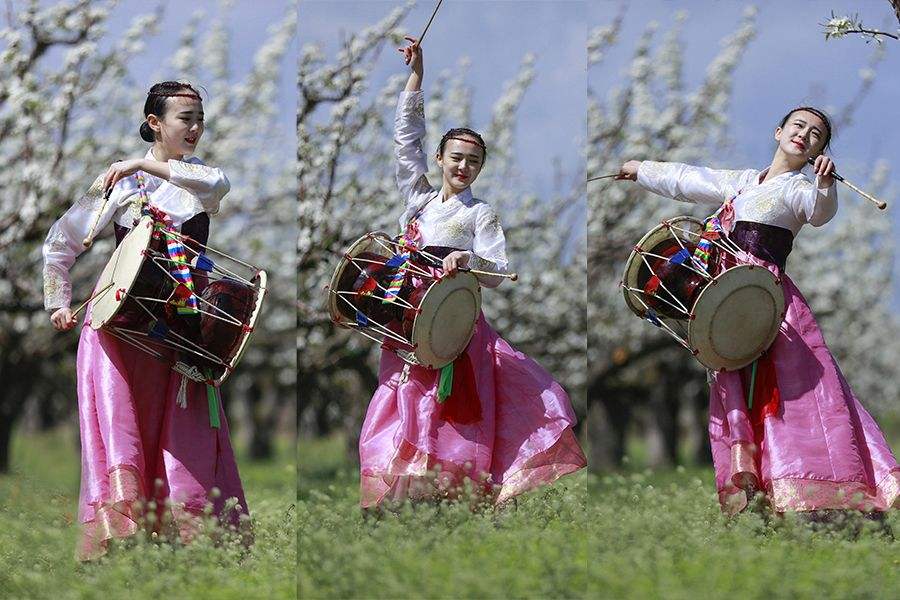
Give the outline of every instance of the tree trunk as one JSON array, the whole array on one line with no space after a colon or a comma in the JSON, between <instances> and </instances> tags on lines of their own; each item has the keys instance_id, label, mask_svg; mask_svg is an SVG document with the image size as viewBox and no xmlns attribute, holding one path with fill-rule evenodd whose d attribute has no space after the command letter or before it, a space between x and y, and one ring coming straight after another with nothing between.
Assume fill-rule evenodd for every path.
<instances>
[{"instance_id":1,"label":"tree trunk","mask_svg":"<svg viewBox=\"0 0 900 600\"><path fill-rule=\"evenodd\" d=\"M0 418L0 473L8 473L10 468L10 458L11 443L13 420L4 413L2 418Z\"/></svg>"}]
</instances>

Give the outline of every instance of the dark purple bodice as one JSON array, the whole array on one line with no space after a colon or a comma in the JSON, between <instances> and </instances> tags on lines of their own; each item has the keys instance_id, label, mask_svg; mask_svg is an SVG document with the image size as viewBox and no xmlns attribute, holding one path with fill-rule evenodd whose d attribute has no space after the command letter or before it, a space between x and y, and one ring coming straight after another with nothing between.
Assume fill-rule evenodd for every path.
<instances>
[{"instance_id":1,"label":"dark purple bodice","mask_svg":"<svg viewBox=\"0 0 900 600\"><path fill-rule=\"evenodd\" d=\"M197 214L182 224L180 230L182 234L187 236L205 246L208 242L210 221L208 213L202 212ZM114 229L116 240L117 247L131 229L114 222Z\"/></svg>"},{"instance_id":2,"label":"dark purple bodice","mask_svg":"<svg viewBox=\"0 0 900 600\"><path fill-rule=\"evenodd\" d=\"M792 249L793 235L791 231L785 228L761 223L742 221L737 221L729 236L741 249L763 260L776 264L781 270L785 269L786 260Z\"/></svg>"}]
</instances>

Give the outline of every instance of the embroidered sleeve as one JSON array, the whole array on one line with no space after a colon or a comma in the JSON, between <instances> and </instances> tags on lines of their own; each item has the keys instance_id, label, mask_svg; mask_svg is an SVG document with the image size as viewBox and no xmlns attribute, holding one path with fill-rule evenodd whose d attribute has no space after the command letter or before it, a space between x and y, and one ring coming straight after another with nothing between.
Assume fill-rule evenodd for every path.
<instances>
[{"instance_id":1,"label":"embroidered sleeve","mask_svg":"<svg viewBox=\"0 0 900 600\"><path fill-rule=\"evenodd\" d=\"M480 204L475 221L475 229L473 243L473 254L471 268L498 273L506 273L508 269L508 260L506 254L506 243L504 233L498 216L494 209L487 204ZM480 281L489 287L495 287L503 280L495 281L479 276Z\"/></svg>"},{"instance_id":2,"label":"embroidered sleeve","mask_svg":"<svg viewBox=\"0 0 900 600\"><path fill-rule=\"evenodd\" d=\"M752 178L753 170L717 170L678 163L643 161L638 170L638 183L648 191L684 202L717 205L734 196L740 188Z\"/></svg>"},{"instance_id":3,"label":"embroidered sleeve","mask_svg":"<svg viewBox=\"0 0 900 600\"><path fill-rule=\"evenodd\" d=\"M394 140L396 163L396 179L398 187L407 206L421 204L421 196L431 194L433 190L426 177L427 169L427 158L422 146L425 136L424 93L420 91L410 92L403 91L400 96L395 116Z\"/></svg>"},{"instance_id":4,"label":"embroidered sleeve","mask_svg":"<svg viewBox=\"0 0 900 600\"><path fill-rule=\"evenodd\" d=\"M838 209L836 185L833 183L827 188L820 187L819 178L813 183L803 174L792 178L785 187L785 201L792 209L798 220L802 223L808 223L816 227L824 225L834 217Z\"/></svg>"},{"instance_id":5,"label":"embroidered sleeve","mask_svg":"<svg viewBox=\"0 0 900 600\"><path fill-rule=\"evenodd\" d=\"M198 159L192 158L187 161L169 160L168 163L170 171L170 183L189 192L199 200L205 212L212 215L219 211L221 200L230 190L230 183L222 170L202 164Z\"/></svg>"},{"instance_id":6,"label":"embroidered sleeve","mask_svg":"<svg viewBox=\"0 0 900 600\"><path fill-rule=\"evenodd\" d=\"M76 259L85 249L83 243L96 219L95 238L110 223L119 208L118 196L121 195L121 187L118 183L109 201L104 203L102 189L104 176L100 175L93 183L86 193L81 196L51 227L42 249L43 259L44 297L45 309L55 309L70 306L72 293L69 272Z\"/></svg>"}]
</instances>

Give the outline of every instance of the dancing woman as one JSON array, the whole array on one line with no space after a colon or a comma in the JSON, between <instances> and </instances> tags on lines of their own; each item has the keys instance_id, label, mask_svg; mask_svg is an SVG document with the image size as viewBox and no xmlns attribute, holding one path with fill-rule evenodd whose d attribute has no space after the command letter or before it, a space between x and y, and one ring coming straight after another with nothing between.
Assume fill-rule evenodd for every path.
<instances>
[{"instance_id":1,"label":"dancing woman","mask_svg":"<svg viewBox=\"0 0 900 600\"><path fill-rule=\"evenodd\" d=\"M711 382L709 431L720 505L729 515L743 510L759 490L776 512L854 509L866 512L883 512L896 505L900 488L900 469L879 427L853 394L827 346L807 302L784 270L794 239L803 225L823 226L834 217L837 208L833 161L824 154L833 133L830 121L823 112L810 106L790 110L775 130L776 149L770 166L763 170L716 170L675 163L627 161L617 178L632 180L651 192L679 200L721 206L718 215L731 239L742 249L739 262L764 266L782 280L787 312L775 342L759 360L756 369L713 373ZM814 158L814 183L802 171L810 158Z\"/></svg>"},{"instance_id":2,"label":"dancing woman","mask_svg":"<svg viewBox=\"0 0 900 600\"><path fill-rule=\"evenodd\" d=\"M185 380L164 363L101 330L91 329L89 309L79 339L77 358L77 387L82 455L82 469L79 508L80 535L76 555L81 560L95 559L105 553L110 539L129 537L144 528L188 540L196 534L207 505L229 526L238 526L247 509L221 402L216 402L220 426L212 428L206 386ZM209 232L210 214L215 214L230 185L223 172L191 157L205 128L201 95L189 84L169 81L156 84L148 92L140 134L151 146L143 158L114 162L51 228L43 248L45 307L52 312L50 319L56 330L68 331L78 323L71 306L70 268L85 247L84 240L113 222L117 246L140 216L140 199L144 195L153 209L160 211L185 235L205 245ZM183 408L175 404L180 392L186 399Z\"/></svg>"},{"instance_id":3,"label":"dancing woman","mask_svg":"<svg viewBox=\"0 0 900 600\"><path fill-rule=\"evenodd\" d=\"M361 506L368 509L389 501L453 497L468 479L488 501L499 504L525 491L553 481L586 465L586 460L571 427L577 422L567 394L542 367L501 339L480 314L471 343L455 362L452 391L443 402L439 396L439 371L405 364L393 351L382 350L378 387L369 404L359 443L361 470ZM428 166L422 142L425 136L422 51L415 38L407 38L412 44L401 51L412 70L398 104L395 122L397 181L406 205L400 222L407 239L443 258L443 269L451 277L464 267L503 274L507 268L504 236L497 213L488 203L474 197L471 188L484 164L488 151L481 136L468 128L451 129L441 139L435 158L443 176L440 189L433 189L426 177ZM495 288L504 278L479 274L481 285Z\"/></svg>"}]
</instances>

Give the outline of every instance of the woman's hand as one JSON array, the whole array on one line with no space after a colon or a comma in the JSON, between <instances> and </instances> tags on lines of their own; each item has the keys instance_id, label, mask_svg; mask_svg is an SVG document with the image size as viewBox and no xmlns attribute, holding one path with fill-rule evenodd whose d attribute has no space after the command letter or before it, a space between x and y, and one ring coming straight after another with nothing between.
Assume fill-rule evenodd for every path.
<instances>
[{"instance_id":1,"label":"woman's hand","mask_svg":"<svg viewBox=\"0 0 900 600\"><path fill-rule=\"evenodd\" d=\"M467 267L472 256L472 253L467 251L453 251L443 259L443 269L446 274L452 277L457 273L459 268L463 268Z\"/></svg>"},{"instance_id":2,"label":"woman's hand","mask_svg":"<svg viewBox=\"0 0 900 600\"><path fill-rule=\"evenodd\" d=\"M416 91L420 90L423 77L423 60L422 51L417 39L406 35L405 39L410 42L410 45L403 48L397 48L404 56L405 65L409 65L412 71L408 80L406 87L406 91Z\"/></svg>"},{"instance_id":3,"label":"woman's hand","mask_svg":"<svg viewBox=\"0 0 900 600\"><path fill-rule=\"evenodd\" d=\"M120 180L142 169L144 159L131 159L129 160L119 161L112 163L108 169L104 179L104 193L108 195L116 183Z\"/></svg>"},{"instance_id":4,"label":"woman's hand","mask_svg":"<svg viewBox=\"0 0 900 600\"><path fill-rule=\"evenodd\" d=\"M638 168L640 167L641 161L631 160L623 164L615 178L617 180L625 180L636 181L637 179Z\"/></svg>"},{"instance_id":5,"label":"woman's hand","mask_svg":"<svg viewBox=\"0 0 900 600\"><path fill-rule=\"evenodd\" d=\"M815 174L819 177L819 188L826 189L832 186L834 182L832 174L835 170L834 162L828 157L824 155L820 155L815 159L814 170Z\"/></svg>"},{"instance_id":6,"label":"woman's hand","mask_svg":"<svg viewBox=\"0 0 900 600\"><path fill-rule=\"evenodd\" d=\"M50 320L56 330L61 331L68 331L75 327L77 323L77 319L70 308L66 307L55 310L50 317Z\"/></svg>"}]
</instances>

